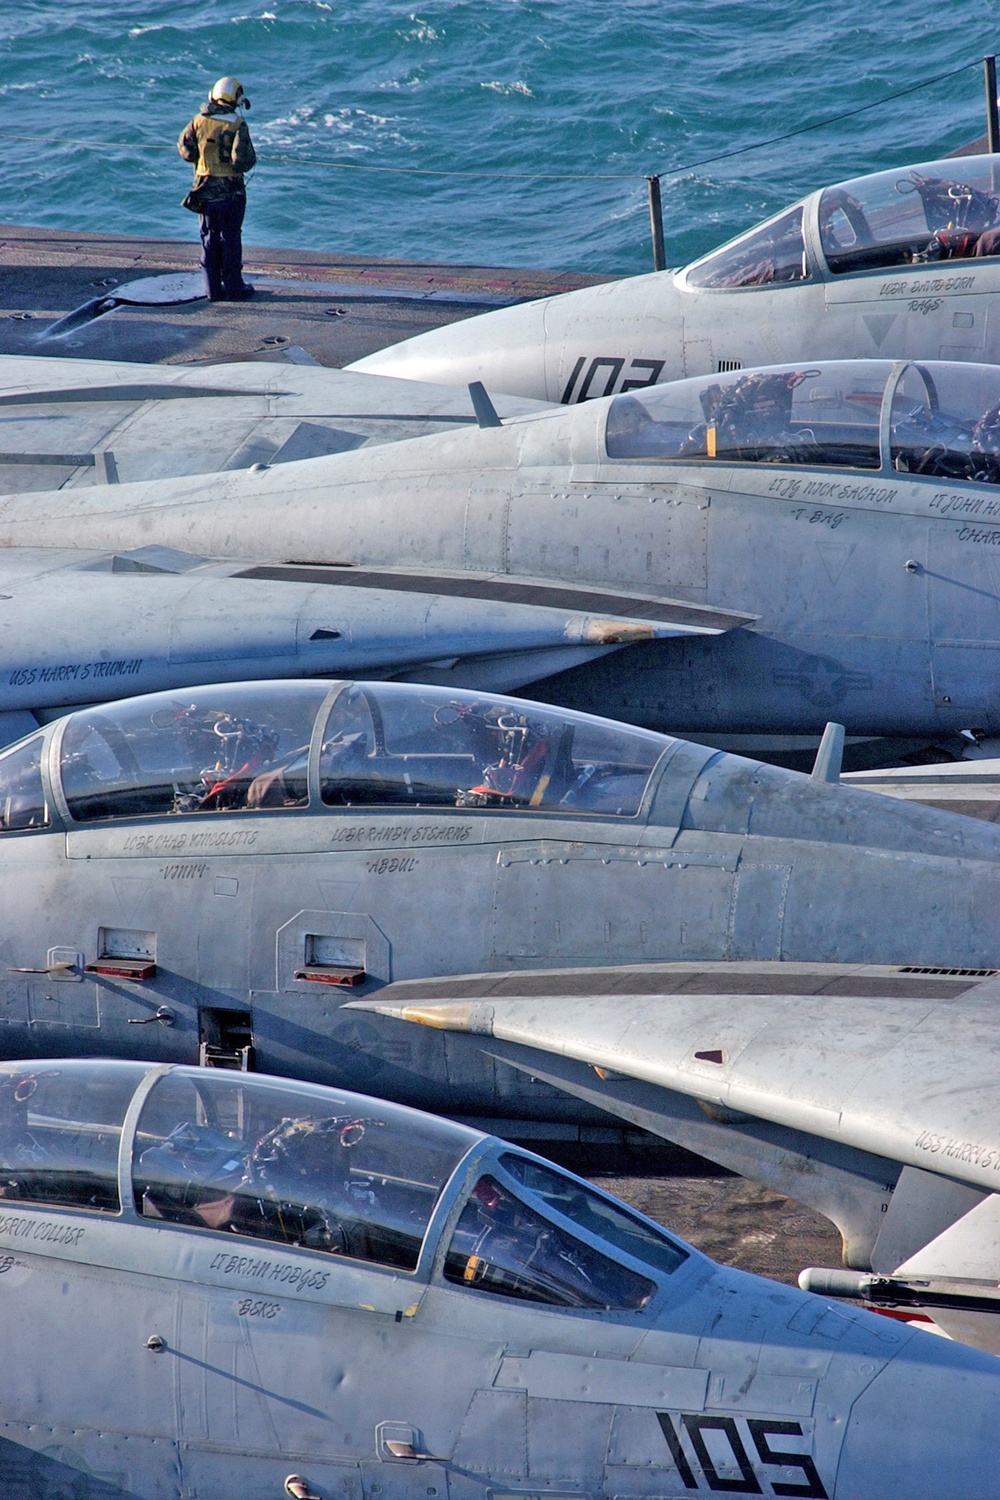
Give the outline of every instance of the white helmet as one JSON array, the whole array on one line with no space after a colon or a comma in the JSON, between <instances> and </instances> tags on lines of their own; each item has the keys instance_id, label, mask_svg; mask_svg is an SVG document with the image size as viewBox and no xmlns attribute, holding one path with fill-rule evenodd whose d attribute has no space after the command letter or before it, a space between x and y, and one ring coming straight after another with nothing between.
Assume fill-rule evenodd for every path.
<instances>
[{"instance_id":1,"label":"white helmet","mask_svg":"<svg viewBox=\"0 0 1000 1500\"><path fill-rule=\"evenodd\" d=\"M210 92L210 99L214 102L232 107L242 104L249 109L249 102L246 98L241 82L235 78L227 76L219 79L213 86Z\"/></svg>"}]
</instances>

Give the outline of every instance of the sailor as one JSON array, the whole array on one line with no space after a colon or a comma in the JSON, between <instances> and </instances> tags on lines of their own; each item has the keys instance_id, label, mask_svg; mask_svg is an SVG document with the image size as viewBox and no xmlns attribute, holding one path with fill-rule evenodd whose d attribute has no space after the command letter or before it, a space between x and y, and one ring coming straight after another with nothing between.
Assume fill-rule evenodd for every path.
<instances>
[{"instance_id":1,"label":"sailor","mask_svg":"<svg viewBox=\"0 0 1000 1500\"><path fill-rule=\"evenodd\" d=\"M246 207L244 174L255 165L256 157L245 120L238 111L251 108L240 81L231 77L223 77L214 84L207 102L179 136L178 150L183 159L195 165L194 184L182 204L200 215L202 261L210 300L244 301L254 294L254 287L243 280L241 231Z\"/></svg>"}]
</instances>

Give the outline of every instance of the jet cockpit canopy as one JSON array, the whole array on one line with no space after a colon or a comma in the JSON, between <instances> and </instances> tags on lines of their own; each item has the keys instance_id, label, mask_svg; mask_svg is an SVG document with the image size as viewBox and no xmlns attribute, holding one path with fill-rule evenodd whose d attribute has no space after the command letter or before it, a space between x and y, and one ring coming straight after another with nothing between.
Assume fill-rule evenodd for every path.
<instances>
[{"instance_id":1,"label":"jet cockpit canopy","mask_svg":"<svg viewBox=\"0 0 1000 1500\"><path fill-rule=\"evenodd\" d=\"M144 696L78 711L0 755L0 833L51 827L54 810L71 823L87 823L126 818L354 807L453 807L629 817L637 815L654 766L671 742L662 735L567 710L465 691L397 683L273 682L213 686Z\"/></svg>"},{"instance_id":2,"label":"jet cockpit canopy","mask_svg":"<svg viewBox=\"0 0 1000 1500\"><path fill-rule=\"evenodd\" d=\"M384 1101L296 1082L195 1068L152 1068L144 1063L98 1060L0 1064L0 1197L12 1203L119 1214L313 1249L413 1271L435 1204L458 1164L483 1137L466 1127ZM131 1167L122 1181L122 1138L134 1097L141 1101L131 1143Z\"/></svg>"},{"instance_id":3,"label":"jet cockpit canopy","mask_svg":"<svg viewBox=\"0 0 1000 1500\"><path fill-rule=\"evenodd\" d=\"M892 169L845 182L823 190L819 202L819 226L822 249L829 269L836 274L859 270L1000 254L1000 168L994 155L937 161L903 170Z\"/></svg>"},{"instance_id":4,"label":"jet cockpit canopy","mask_svg":"<svg viewBox=\"0 0 1000 1500\"><path fill-rule=\"evenodd\" d=\"M737 371L671 383L617 396L610 403L606 429L606 453L612 459L741 462L873 470L967 483L1000 484L1000 367L968 363L853 360Z\"/></svg>"},{"instance_id":5,"label":"jet cockpit canopy","mask_svg":"<svg viewBox=\"0 0 1000 1500\"><path fill-rule=\"evenodd\" d=\"M708 254L680 273L683 284L691 288L724 290L806 281L810 277L1000 255L1000 166L995 155L943 159L903 169L895 168L839 183L805 199Z\"/></svg>"},{"instance_id":6,"label":"jet cockpit canopy","mask_svg":"<svg viewBox=\"0 0 1000 1500\"><path fill-rule=\"evenodd\" d=\"M400 1273L430 1274L437 1264L444 1280L472 1292L589 1311L641 1312L656 1298L660 1284L691 1258L691 1251L662 1230L580 1180L470 1128L382 1100L294 1081L211 1069L101 1060L0 1063L0 1217L7 1233L26 1236L33 1251L78 1245L94 1215L226 1238L242 1276L263 1276L274 1293L327 1287L332 1257ZM261 1259L262 1242L316 1253L305 1261ZM17 1209L56 1210L54 1217L18 1214Z\"/></svg>"}]
</instances>

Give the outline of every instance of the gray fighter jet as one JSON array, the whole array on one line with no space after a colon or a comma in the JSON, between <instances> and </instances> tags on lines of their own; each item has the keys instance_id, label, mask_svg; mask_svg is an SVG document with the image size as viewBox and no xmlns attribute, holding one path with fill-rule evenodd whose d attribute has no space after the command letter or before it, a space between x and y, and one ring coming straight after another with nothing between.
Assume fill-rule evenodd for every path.
<instances>
[{"instance_id":1,"label":"gray fighter jet","mask_svg":"<svg viewBox=\"0 0 1000 1500\"><path fill-rule=\"evenodd\" d=\"M276 683L218 686L136 698L71 714L0 755L0 1046L6 1056L98 1054L250 1068L372 1090L460 1115L580 1122L573 1102L437 1033L344 1013L343 1001L410 979L523 968L762 959L980 968L1000 967L1000 828L574 713L467 692L397 683Z\"/></svg>"},{"instance_id":2,"label":"gray fighter jet","mask_svg":"<svg viewBox=\"0 0 1000 1500\"><path fill-rule=\"evenodd\" d=\"M998 1057L996 1018L1000 981L960 969L889 969L750 965L619 972L515 975L400 986L394 998L358 1002L387 1016L472 1034L491 1059L530 1071L531 1075L804 1201L833 1220L842 1233L847 1271L808 1270L801 1283L830 1294L860 1297L901 1317L930 1320L954 1336L1000 1352L1000 1143L996 1115Z\"/></svg>"},{"instance_id":3,"label":"gray fighter jet","mask_svg":"<svg viewBox=\"0 0 1000 1500\"><path fill-rule=\"evenodd\" d=\"M370 1494L390 1500L512 1500L519 1496L684 1498L721 1492L834 1500L995 1500L1000 1364L992 1357L719 1265L591 1186L489 1136L373 1099L264 1078L126 1063L65 1061L0 1067L0 1322L11 1373L0 1396L0 1483L5 1499L146 1500L200 1496L218 1500L351 1500Z\"/></svg>"},{"instance_id":4,"label":"gray fighter jet","mask_svg":"<svg viewBox=\"0 0 1000 1500\"><path fill-rule=\"evenodd\" d=\"M1000 173L997 156L983 155L884 171L813 192L798 203L682 270L653 273L543 299L441 327L368 356L349 367L358 371L452 384L483 380L491 389L569 403L680 378L784 361L863 357L1000 361L1000 329L989 326L989 305L1000 288Z\"/></svg>"},{"instance_id":5,"label":"gray fighter jet","mask_svg":"<svg viewBox=\"0 0 1000 1500\"><path fill-rule=\"evenodd\" d=\"M9 639L0 688L10 709L87 702L101 676L93 663L139 658L125 644L138 614L143 661L175 683L191 665L237 657L243 676L282 671L389 672L392 646L421 618L428 622L424 637L399 648L401 669L442 684L508 691L531 684L533 696L687 735L819 734L833 716L853 734L934 736L969 729L1000 730L1000 592L995 557L1000 539L1000 370L996 366L858 361L696 379L464 430L264 468L13 495L0 500L0 548L28 585L34 548L78 551L92 571L67 571L67 599L84 602L61 621L58 571L2 604ZM368 589L383 591L372 612L383 620L374 659L349 660L356 643L365 649L364 618L355 633L351 614ZM253 581L255 621L246 630L239 601ZM140 609L167 600L143 632ZM159 576L123 575L122 568L159 569ZM470 641L460 639L464 612L473 626Z\"/></svg>"}]
</instances>

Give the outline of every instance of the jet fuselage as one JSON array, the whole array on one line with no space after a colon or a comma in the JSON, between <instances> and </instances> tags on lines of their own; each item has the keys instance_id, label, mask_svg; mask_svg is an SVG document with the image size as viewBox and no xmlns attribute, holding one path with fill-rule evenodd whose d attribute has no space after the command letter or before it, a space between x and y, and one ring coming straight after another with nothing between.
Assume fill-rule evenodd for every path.
<instances>
[{"instance_id":1,"label":"jet fuselage","mask_svg":"<svg viewBox=\"0 0 1000 1500\"><path fill-rule=\"evenodd\" d=\"M342 1003L398 980L470 973L631 963L766 959L980 968L1000 967L1000 829L561 710L401 684L337 685L276 683L217 687L139 698L72 715L0 756L0 1015L4 1055L112 1055L241 1066L379 1092L453 1113L539 1119L580 1118L576 1105L440 1033L342 1011Z\"/></svg>"},{"instance_id":2,"label":"jet fuselage","mask_svg":"<svg viewBox=\"0 0 1000 1500\"><path fill-rule=\"evenodd\" d=\"M544 605L556 585L578 588L577 612L637 614L651 601L678 601L675 638L640 640L607 657L607 644L582 646L583 663L553 677L559 653L519 653L514 672L481 630L470 637L476 659L452 655L407 668L421 680L508 690L519 680L541 697L684 735L818 733L835 718L852 734L935 735L971 728L1000 732L1000 472L979 478L976 425L1000 397L1000 376L994 367L846 362L800 372L785 370L685 383L475 430L245 473L12 496L0 501L0 546L124 549L151 542L208 558L243 559L241 579L305 585L361 582L437 596L440 610L462 596ZM714 399L738 402L749 381L788 387L789 414L741 413L756 439L686 451L682 437ZM683 611L692 607L730 612L721 635L685 634ZM351 638L350 585L321 617L325 633ZM30 706L33 660L27 657L11 676L11 706ZM651 413L646 451L633 451L626 425L633 411ZM75 666L71 651L65 663L44 659L47 674Z\"/></svg>"}]
</instances>

